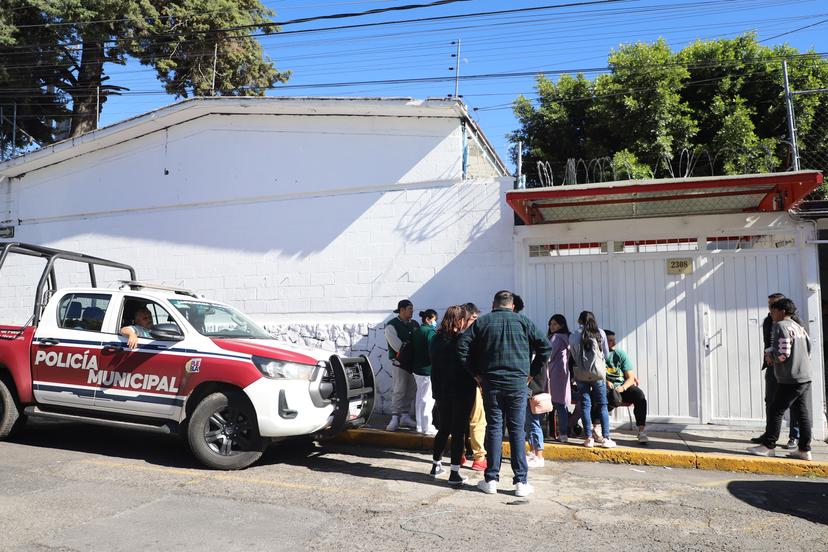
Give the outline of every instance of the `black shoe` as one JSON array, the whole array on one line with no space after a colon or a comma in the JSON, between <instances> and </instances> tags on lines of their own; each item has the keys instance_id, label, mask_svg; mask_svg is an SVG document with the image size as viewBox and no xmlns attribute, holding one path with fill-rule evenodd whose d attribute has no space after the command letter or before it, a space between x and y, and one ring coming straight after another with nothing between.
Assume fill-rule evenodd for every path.
<instances>
[{"instance_id":1,"label":"black shoe","mask_svg":"<svg viewBox=\"0 0 828 552\"><path fill-rule=\"evenodd\" d=\"M444 473L445 471L442 465L443 464L433 464L430 474L431 476L436 477Z\"/></svg>"},{"instance_id":2,"label":"black shoe","mask_svg":"<svg viewBox=\"0 0 828 552\"><path fill-rule=\"evenodd\" d=\"M750 439L750 442L756 444L761 444L763 440L763 436L759 436L761 437L755 437Z\"/></svg>"},{"instance_id":3,"label":"black shoe","mask_svg":"<svg viewBox=\"0 0 828 552\"><path fill-rule=\"evenodd\" d=\"M448 484L454 486L462 485L468 478L462 475L457 471L452 470L448 479Z\"/></svg>"}]
</instances>

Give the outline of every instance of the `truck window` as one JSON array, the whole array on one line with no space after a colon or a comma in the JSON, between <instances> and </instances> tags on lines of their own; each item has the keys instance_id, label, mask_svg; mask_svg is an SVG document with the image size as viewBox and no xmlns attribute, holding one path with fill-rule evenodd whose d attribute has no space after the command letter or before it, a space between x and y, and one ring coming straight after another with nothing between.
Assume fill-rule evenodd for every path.
<instances>
[{"instance_id":1,"label":"truck window","mask_svg":"<svg viewBox=\"0 0 828 552\"><path fill-rule=\"evenodd\" d=\"M106 310L112 295L105 294L83 293L71 293L62 298L58 307L58 325L62 328L87 331L100 331Z\"/></svg>"},{"instance_id":2,"label":"truck window","mask_svg":"<svg viewBox=\"0 0 828 552\"><path fill-rule=\"evenodd\" d=\"M150 313L152 320L152 325L171 323L175 324L175 320L164 307L155 302L134 297L125 297L121 320L119 328L129 326L135 323L134 319L136 311L140 308L146 308Z\"/></svg>"}]
</instances>

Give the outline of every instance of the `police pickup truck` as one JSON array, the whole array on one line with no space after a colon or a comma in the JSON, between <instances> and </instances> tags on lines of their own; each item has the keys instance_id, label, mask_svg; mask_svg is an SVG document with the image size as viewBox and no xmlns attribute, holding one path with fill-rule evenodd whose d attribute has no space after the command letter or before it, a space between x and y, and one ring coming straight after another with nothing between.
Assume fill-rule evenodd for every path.
<instances>
[{"instance_id":1,"label":"police pickup truck","mask_svg":"<svg viewBox=\"0 0 828 552\"><path fill-rule=\"evenodd\" d=\"M269 442L296 436L325 437L366 423L374 404L374 375L367 357L346 358L275 341L266 331L232 306L205 299L190 291L138 282L133 267L88 255L21 243L5 243L0 251L0 287L8 282L1 269L14 254L43 258L44 268L37 283L33 314L23 326L0 324L0 441L21 427L29 416L184 435L195 457L208 468L241 470L257 460ZM55 263L87 264L90 285L86 287L59 287ZM130 276L117 289L97 287L96 268L123 270ZM120 329L130 326L138 329L132 348ZM139 313L146 319L139 329L135 321Z\"/></svg>"}]
</instances>

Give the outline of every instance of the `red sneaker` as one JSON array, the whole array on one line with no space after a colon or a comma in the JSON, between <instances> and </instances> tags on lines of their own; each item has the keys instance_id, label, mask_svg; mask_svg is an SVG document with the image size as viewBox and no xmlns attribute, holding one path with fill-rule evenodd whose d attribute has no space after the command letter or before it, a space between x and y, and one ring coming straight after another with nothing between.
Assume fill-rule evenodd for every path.
<instances>
[{"instance_id":1,"label":"red sneaker","mask_svg":"<svg viewBox=\"0 0 828 552\"><path fill-rule=\"evenodd\" d=\"M464 457L461 458L460 467L463 468L461 467L466 467L468 460Z\"/></svg>"},{"instance_id":2,"label":"red sneaker","mask_svg":"<svg viewBox=\"0 0 828 552\"><path fill-rule=\"evenodd\" d=\"M481 472L486 470L487 466L487 461L484 459L480 460L475 460L472 464L471 469L475 471L479 471Z\"/></svg>"}]
</instances>

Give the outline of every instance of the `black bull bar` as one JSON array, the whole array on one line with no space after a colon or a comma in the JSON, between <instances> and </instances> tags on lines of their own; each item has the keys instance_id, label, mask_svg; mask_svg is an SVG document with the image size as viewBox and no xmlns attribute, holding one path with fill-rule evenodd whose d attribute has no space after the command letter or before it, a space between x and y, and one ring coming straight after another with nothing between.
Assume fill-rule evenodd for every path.
<instances>
[{"instance_id":1,"label":"black bull bar","mask_svg":"<svg viewBox=\"0 0 828 552\"><path fill-rule=\"evenodd\" d=\"M330 426L322 433L326 436L331 436L347 429L357 428L366 424L373 410L375 399L375 382L373 369L367 356L351 357L342 357L338 355L332 355L329 360L328 378L333 387L329 399L334 406ZM359 410L352 414L350 405L355 402L359 405Z\"/></svg>"}]
</instances>

